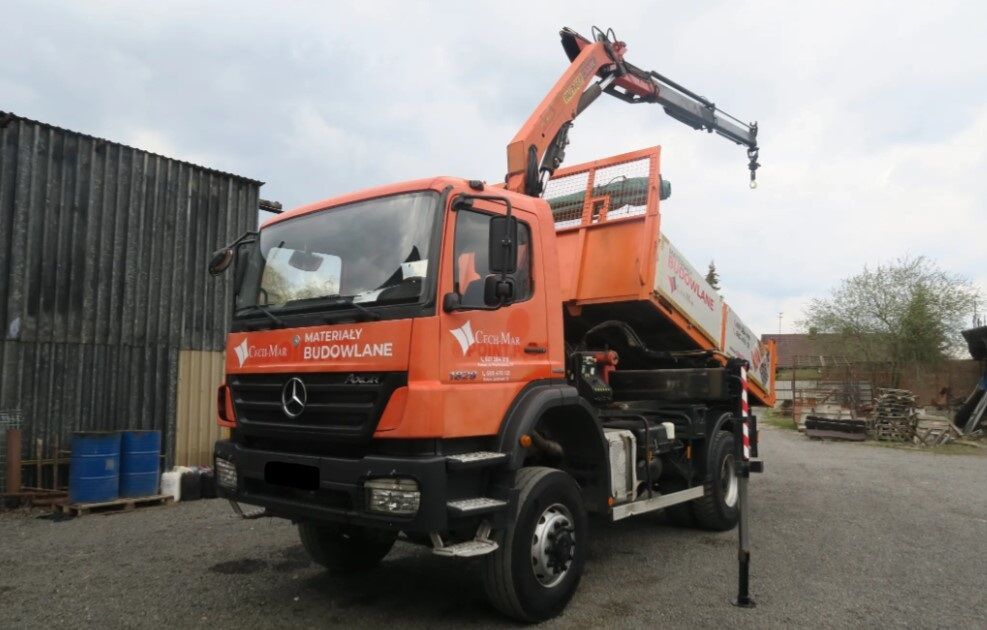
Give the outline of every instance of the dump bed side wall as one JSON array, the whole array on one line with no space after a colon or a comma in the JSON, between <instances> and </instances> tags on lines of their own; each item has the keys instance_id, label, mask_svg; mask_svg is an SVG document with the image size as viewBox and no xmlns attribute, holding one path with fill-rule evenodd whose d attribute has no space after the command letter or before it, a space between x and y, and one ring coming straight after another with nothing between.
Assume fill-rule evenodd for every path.
<instances>
[{"instance_id":1,"label":"dump bed side wall","mask_svg":"<svg viewBox=\"0 0 987 630\"><path fill-rule=\"evenodd\" d=\"M719 347L723 334L724 312L724 303L722 298L699 271L689 263L664 235L660 233L657 262L653 276L653 287L655 294L663 297L688 319L691 325L699 329L714 346Z\"/></svg>"}]
</instances>

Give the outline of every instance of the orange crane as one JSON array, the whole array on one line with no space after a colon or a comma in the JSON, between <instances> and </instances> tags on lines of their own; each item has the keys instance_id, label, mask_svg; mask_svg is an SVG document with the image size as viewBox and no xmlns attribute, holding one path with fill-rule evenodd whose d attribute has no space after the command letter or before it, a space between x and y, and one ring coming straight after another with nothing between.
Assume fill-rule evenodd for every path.
<instances>
[{"instance_id":1,"label":"orange crane","mask_svg":"<svg viewBox=\"0 0 987 630\"><path fill-rule=\"evenodd\" d=\"M758 167L757 123L744 123L717 108L714 103L654 71L645 71L625 61L626 43L617 40L612 30L606 32L594 27L592 42L567 27L561 31L562 45L572 63L526 121L507 147L508 172L506 178L506 189L534 196L541 195L545 180L562 164L572 121L602 94L606 93L631 104L652 103L662 106L667 114L697 130L714 132L736 143L747 147L751 187L756 187L756 171ZM586 89L594 77L599 79Z\"/></svg>"}]
</instances>

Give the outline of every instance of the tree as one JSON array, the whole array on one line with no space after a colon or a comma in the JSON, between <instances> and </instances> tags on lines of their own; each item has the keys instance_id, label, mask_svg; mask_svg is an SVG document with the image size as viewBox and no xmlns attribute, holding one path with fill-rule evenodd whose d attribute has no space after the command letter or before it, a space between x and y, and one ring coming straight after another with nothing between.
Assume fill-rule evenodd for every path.
<instances>
[{"instance_id":1,"label":"tree","mask_svg":"<svg viewBox=\"0 0 987 630\"><path fill-rule=\"evenodd\" d=\"M715 262L711 261L709 264L708 271L704 279L709 283L712 288L718 291L720 290L719 277L715 266Z\"/></svg>"},{"instance_id":2,"label":"tree","mask_svg":"<svg viewBox=\"0 0 987 630\"><path fill-rule=\"evenodd\" d=\"M963 347L960 332L976 309L979 299L979 293L968 280L940 269L934 262L924 257L905 257L870 270L866 266L861 273L846 279L827 298L813 299L805 312L805 319L798 323L802 328L837 335L837 342L846 354L861 360L889 363L894 384L899 382L902 368L908 365L928 365L958 353Z\"/></svg>"}]
</instances>

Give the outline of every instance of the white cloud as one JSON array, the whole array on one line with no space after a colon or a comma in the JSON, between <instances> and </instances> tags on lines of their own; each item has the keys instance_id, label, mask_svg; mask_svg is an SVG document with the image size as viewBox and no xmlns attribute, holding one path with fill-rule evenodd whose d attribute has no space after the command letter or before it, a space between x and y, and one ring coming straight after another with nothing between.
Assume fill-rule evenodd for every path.
<instances>
[{"instance_id":1,"label":"white cloud","mask_svg":"<svg viewBox=\"0 0 987 630\"><path fill-rule=\"evenodd\" d=\"M173 157L181 157L179 149L172 143L170 139L159 131L154 129L142 128L138 128L127 131L120 130L119 141L125 144L141 148L151 152Z\"/></svg>"}]
</instances>

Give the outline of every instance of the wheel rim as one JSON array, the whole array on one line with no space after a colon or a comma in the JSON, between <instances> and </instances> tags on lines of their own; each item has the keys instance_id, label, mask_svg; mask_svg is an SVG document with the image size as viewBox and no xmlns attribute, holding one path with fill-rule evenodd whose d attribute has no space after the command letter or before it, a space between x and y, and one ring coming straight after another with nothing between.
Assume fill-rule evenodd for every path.
<instances>
[{"instance_id":1,"label":"wheel rim","mask_svg":"<svg viewBox=\"0 0 987 630\"><path fill-rule=\"evenodd\" d=\"M725 457L722 464L720 476L724 502L728 507L732 507L736 505L738 497L738 481L734 461L734 456L731 454Z\"/></svg>"},{"instance_id":2,"label":"wheel rim","mask_svg":"<svg viewBox=\"0 0 987 630\"><path fill-rule=\"evenodd\" d=\"M531 544L531 559L534 575L541 585L548 588L555 586L564 579L571 567L575 555L576 535L571 512L563 504L553 504L542 513L536 524Z\"/></svg>"}]
</instances>

